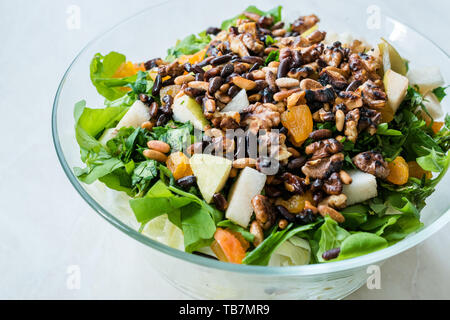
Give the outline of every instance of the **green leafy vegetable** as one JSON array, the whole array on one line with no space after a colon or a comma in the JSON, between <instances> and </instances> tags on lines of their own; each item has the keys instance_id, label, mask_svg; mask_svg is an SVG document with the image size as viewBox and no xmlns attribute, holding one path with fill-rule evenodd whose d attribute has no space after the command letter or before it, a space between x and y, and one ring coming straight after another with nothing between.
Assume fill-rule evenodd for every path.
<instances>
[{"instance_id":1,"label":"green leafy vegetable","mask_svg":"<svg viewBox=\"0 0 450 320\"><path fill-rule=\"evenodd\" d=\"M271 62L274 61L279 61L279 50L273 50L275 51L271 51L265 61L265 65L267 65Z\"/></svg>"},{"instance_id":2,"label":"green leafy vegetable","mask_svg":"<svg viewBox=\"0 0 450 320\"><path fill-rule=\"evenodd\" d=\"M178 40L175 46L169 49L168 50L168 54L166 58L167 61L173 61L177 58L183 55L190 55L195 53L203 49L208 45L212 38L204 31L196 35L192 34L188 36L181 40Z\"/></svg>"},{"instance_id":3,"label":"green leafy vegetable","mask_svg":"<svg viewBox=\"0 0 450 320\"><path fill-rule=\"evenodd\" d=\"M351 234L343 228L339 227L338 223L332 219L328 216L326 216L324 222L320 228L315 232L314 236L314 240L318 242L318 249L316 253L316 257L317 261L322 262L326 261L322 258L322 254L327 251L333 249L341 247L341 243Z\"/></svg>"},{"instance_id":4,"label":"green leafy vegetable","mask_svg":"<svg viewBox=\"0 0 450 320\"><path fill-rule=\"evenodd\" d=\"M228 220L223 220L218 223L217 226L220 227L228 228L232 230L240 233L247 241L252 242L254 241L254 235L245 229L240 226L233 223L232 221Z\"/></svg>"},{"instance_id":5,"label":"green leafy vegetable","mask_svg":"<svg viewBox=\"0 0 450 320\"><path fill-rule=\"evenodd\" d=\"M254 265L267 265L273 252L285 241L297 234L306 231L313 229L319 222L318 220L317 222L297 227L292 229L292 224L282 231L278 231L274 230L260 245L253 250L247 254L243 261L243 264Z\"/></svg>"},{"instance_id":6,"label":"green leafy vegetable","mask_svg":"<svg viewBox=\"0 0 450 320\"><path fill-rule=\"evenodd\" d=\"M447 95L445 91L448 87L438 87L433 90L433 92L437 98L440 103L445 97Z\"/></svg>"},{"instance_id":7,"label":"green leafy vegetable","mask_svg":"<svg viewBox=\"0 0 450 320\"><path fill-rule=\"evenodd\" d=\"M274 19L274 23L281 21L282 18L281 15L282 6L278 6L270 10L265 12L261 10L254 6L248 6L243 12L255 13L261 16L270 16ZM236 21L239 19L245 19L246 17L245 15L241 14L238 15L230 19L226 20L222 22L221 27L222 30L226 30L230 27L236 25Z\"/></svg>"},{"instance_id":8,"label":"green leafy vegetable","mask_svg":"<svg viewBox=\"0 0 450 320\"><path fill-rule=\"evenodd\" d=\"M359 232L351 235L346 238L342 243L340 249L340 254L336 260L341 260L348 259L363 255L383 249L388 246L388 242L384 238L379 236L375 234L363 232Z\"/></svg>"}]
</instances>

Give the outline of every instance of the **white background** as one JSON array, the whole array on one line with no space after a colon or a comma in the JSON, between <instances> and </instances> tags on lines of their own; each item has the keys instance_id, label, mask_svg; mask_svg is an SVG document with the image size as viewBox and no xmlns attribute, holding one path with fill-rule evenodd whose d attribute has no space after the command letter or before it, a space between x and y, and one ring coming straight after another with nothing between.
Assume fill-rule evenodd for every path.
<instances>
[{"instance_id":1,"label":"white background","mask_svg":"<svg viewBox=\"0 0 450 320\"><path fill-rule=\"evenodd\" d=\"M59 298L63 299L80 298L107 299L114 298L137 299L171 299L188 298L168 284L155 273L142 266L139 253L143 246L117 230L102 219L84 202L70 184L58 163L51 139L50 119L52 103L58 84L70 62L84 45L101 31L129 16L159 1L128 0L14 1L0 0L0 96L1 116L0 138L0 298L32 299ZM450 224L421 245L389 260L382 268L382 290L361 289L349 297L356 299L437 299L450 298L449 256L450 238ZM450 44L448 40L450 1L442 0L416 1L368 0L367 5L376 4L386 13L426 34L446 51L450 53ZM66 25L67 9L73 3L81 8L81 29L69 30ZM79 266L81 273L81 289L69 290L66 285L68 268L71 264ZM321 0L319 5L326 5L326 1Z\"/></svg>"}]
</instances>

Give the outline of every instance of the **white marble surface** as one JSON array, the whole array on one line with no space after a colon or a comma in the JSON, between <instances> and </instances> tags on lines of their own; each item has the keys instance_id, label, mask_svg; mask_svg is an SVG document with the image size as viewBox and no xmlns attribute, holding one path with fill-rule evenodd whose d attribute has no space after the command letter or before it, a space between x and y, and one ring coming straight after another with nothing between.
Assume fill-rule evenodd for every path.
<instances>
[{"instance_id":1,"label":"white marble surface","mask_svg":"<svg viewBox=\"0 0 450 320\"><path fill-rule=\"evenodd\" d=\"M55 1L46 0L32 1L0 1L0 38L2 42L0 50L0 101L3 124L0 128L2 140L0 157L0 298L36 299L57 298L68 299L77 298L100 299L118 298L131 299L176 299L188 298L168 284L155 273L141 267L139 252L142 246L107 223L84 202L67 180L57 160L51 139L50 122L51 107L58 83L67 67L76 54L93 36L126 17L156 2L139 0ZM382 290L360 289L349 297L356 299L450 299L449 259L450 229L448 225L421 245L389 260L382 268ZM448 40L450 2L445 0L411 1L371 0L367 4L376 4L386 13L415 27L450 52L450 44ZM81 29L68 31L66 24L68 7L74 4L81 8ZM70 265L79 265L81 273L81 289L72 291L67 288L67 272ZM328 1L320 1L319 8Z\"/></svg>"}]
</instances>

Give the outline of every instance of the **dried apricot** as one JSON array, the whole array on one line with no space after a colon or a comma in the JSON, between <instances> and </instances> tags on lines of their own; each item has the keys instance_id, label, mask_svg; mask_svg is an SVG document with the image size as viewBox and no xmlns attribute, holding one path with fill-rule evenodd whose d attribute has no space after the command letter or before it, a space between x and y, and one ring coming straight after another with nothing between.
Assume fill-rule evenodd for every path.
<instances>
[{"instance_id":1,"label":"dried apricot","mask_svg":"<svg viewBox=\"0 0 450 320\"><path fill-rule=\"evenodd\" d=\"M427 179L431 179L432 177L432 173L421 168L419 164L415 161L410 161L406 164L408 164L409 172L409 176L419 179L422 179L423 175L424 177L424 174Z\"/></svg>"},{"instance_id":2,"label":"dried apricot","mask_svg":"<svg viewBox=\"0 0 450 320\"><path fill-rule=\"evenodd\" d=\"M310 191L309 191L302 195L294 195L290 198L287 200L281 199L283 198L278 198L275 203L276 205L280 205L286 208L290 213L297 214L301 212L305 207L305 201L313 202L312 195Z\"/></svg>"},{"instance_id":3,"label":"dried apricot","mask_svg":"<svg viewBox=\"0 0 450 320\"><path fill-rule=\"evenodd\" d=\"M390 170L390 172L387 178L386 179L390 182L397 185L401 185L406 184L409 178L409 169L408 165L403 157L399 156L397 156L392 162L388 163L388 166Z\"/></svg>"},{"instance_id":4,"label":"dried apricot","mask_svg":"<svg viewBox=\"0 0 450 320\"><path fill-rule=\"evenodd\" d=\"M298 106L293 106L281 114L281 119L283 126L287 129L292 142L297 146L302 144L308 137L313 130L313 121L311 111L307 105L296 105Z\"/></svg>"},{"instance_id":5,"label":"dried apricot","mask_svg":"<svg viewBox=\"0 0 450 320\"><path fill-rule=\"evenodd\" d=\"M189 160L188 157L181 152L177 152L170 154L168 158L166 163L167 167L172 173L174 177L174 179L178 180L179 179L188 176L193 175L192 169L191 168L189 164Z\"/></svg>"}]
</instances>

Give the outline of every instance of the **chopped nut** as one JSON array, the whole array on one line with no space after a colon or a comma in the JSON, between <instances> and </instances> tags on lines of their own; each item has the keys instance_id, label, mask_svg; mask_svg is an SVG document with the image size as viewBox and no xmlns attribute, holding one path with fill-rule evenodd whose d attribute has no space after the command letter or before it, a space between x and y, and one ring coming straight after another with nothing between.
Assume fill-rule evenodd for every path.
<instances>
[{"instance_id":1,"label":"chopped nut","mask_svg":"<svg viewBox=\"0 0 450 320\"><path fill-rule=\"evenodd\" d=\"M386 179L390 172L387 162L385 162L381 154L371 151L366 152L362 152L355 156L352 160L356 167L365 172L374 175L379 178Z\"/></svg>"}]
</instances>

